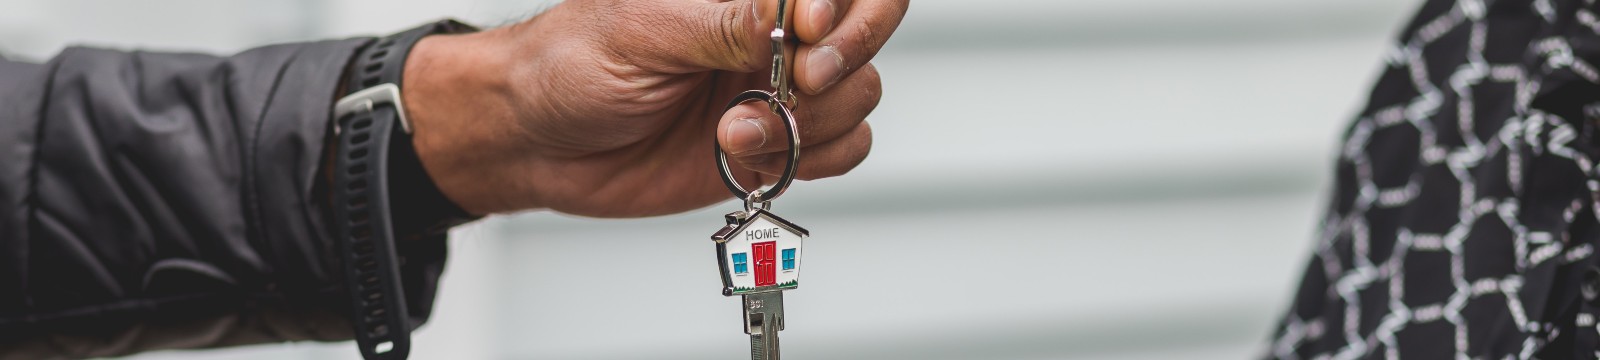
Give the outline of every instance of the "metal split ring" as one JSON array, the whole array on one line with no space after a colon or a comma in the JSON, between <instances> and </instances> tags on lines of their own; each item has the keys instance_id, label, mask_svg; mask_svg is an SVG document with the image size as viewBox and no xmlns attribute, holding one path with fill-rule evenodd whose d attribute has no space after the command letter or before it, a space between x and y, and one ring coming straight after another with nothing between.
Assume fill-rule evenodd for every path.
<instances>
[{"instance_id":1,"label":"metal split ring","mask_svg":"<svg viewBox=\"0 0 1600 360\"><path fill-rule=\"evenodd\" d=\"M766 190L747 191L735 179L729 166L727 156L721 147L719 142L713 139L715 156L719 171L725 184L736 198L745 199L747 209L753 210L755 204L760 203L766 208L770 208L770 202L780 196L793 181L796 176L801 151L799 136L794 117L789 107L777 98L774 93L760 90L749 90L738 95L728 104L724 112L748 101L765 101L781 119L788 135L788 161L781 177L772 187Z\"/></svg>"},{"instance_id":2,"label":"metal split ring","mask_svg":"<svg viewBox=\"0 0 1600 360\"><path fill-rule=\"evenodd\" d=\"M759 199L762 195L762 190L755 190L748 193L748 195L743 199L744 203L745 213L751 213L758 208L762 210L770 210L772 206L772 201L760 201Z\"/></svg>"}]
</instances>

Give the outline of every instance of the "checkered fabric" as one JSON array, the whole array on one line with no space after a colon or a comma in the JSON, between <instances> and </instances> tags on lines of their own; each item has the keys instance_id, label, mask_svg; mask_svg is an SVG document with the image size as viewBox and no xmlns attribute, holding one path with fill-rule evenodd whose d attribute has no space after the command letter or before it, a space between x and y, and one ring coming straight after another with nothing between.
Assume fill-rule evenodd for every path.
<instances>
[{"instance_id":1,"label":"checkered fabric","mask_svg":"<svg viewBox=\"0 0 1600 360\"><path fill-rule=\"evenodd\" d=\"M1600 273L1594 253L1600 234L1597 211L1596 127L1600 122L1600 12L1594 0L1428 0L1385 56L1385 65L1367 105L1343 138L1335 166L1337 178L1315 250L1295 299L1266 352L1271 359L1594 359L1600 342L1596 321L1600 308L1592 290L1600 288Z\"/></svg>"}]
</instances>

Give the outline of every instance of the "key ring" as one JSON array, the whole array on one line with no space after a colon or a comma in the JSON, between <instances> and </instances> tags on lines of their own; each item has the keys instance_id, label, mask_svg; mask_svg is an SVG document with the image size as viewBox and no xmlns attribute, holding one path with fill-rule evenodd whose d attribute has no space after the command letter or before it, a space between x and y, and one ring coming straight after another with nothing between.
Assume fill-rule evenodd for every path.
<instances>
[{"instance_id":1,"label":"key ring","mask_svg":"<svg viewBox=\"0 0 1600 360\"><path fill-rule=\"evenodd\" d=\"M799 136L793 115L790 109L797 104L797 99L793 94L789 78L789 65L785 56L787 12L789 0L777 0L777 13L775 26L771 33L773 61L770 81L775 91L749 90L738 95L725 108L724 113L745 102L757 100L767 102L771 111L781 118L788 134L789 156L784 172L778 181L768 190L746 191L733 176L725 153L718 142L714 140L714 151L719 171L725 184L736 197L745 200L747 210L753 209L755 204L760 204L765 208L770 208L772 200L780 196L795 179L800 155Z\"/></svg>"},{"instance_id":2,"label":"key ring","mask_svg":"<svg viewBox=\"0 0 1600 360\"><path fill-rule=\"evenodd\" d=\"M727 156L721 147L719 142L714 140L714 151L720 174L725 184L734 195L738 198L746 200L748 206L758 203L766 203L765 207L770 207L770 202L775 199L783 193L796 176L800 155L799 134L797 130L793 116L788 106L779 101L773 93L760 90L749 90L738 95L730 102L724 112L746 102L753 101L765 101L776 110L775 113L781 118L787 134L789 158L782 176L769 190L757 190L753 193L744 189L733 176L729 166Z\"/></svg>"},{"instance_id":3,"label":"key ring","mask_svg":"<svg viewBox=\"0 0 1600 360\"><path fill-rule=\"evenodd\" d=\"M770 210L772 205L771 201L760 201L759 198L763 195L763 190L755 190L749 192L747 196L743 199L744 201L745 212L748 214L753 212L758 209L763 210Z\"/></svg>"}]
</instances>

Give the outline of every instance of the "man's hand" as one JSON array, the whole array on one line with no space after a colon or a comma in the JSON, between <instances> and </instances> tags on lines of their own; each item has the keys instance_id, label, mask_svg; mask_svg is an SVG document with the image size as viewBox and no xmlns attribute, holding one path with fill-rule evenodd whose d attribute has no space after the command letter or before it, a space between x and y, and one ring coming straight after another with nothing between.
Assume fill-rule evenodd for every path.
<instances>
[{"instance_id":1,"label":"man's hand","mask_svg":"<svg viewBox=\"0 0 1600 360\"><path fill-rule=\"evenodd\" d=\"M774 182L783 169L786 144L783 124L760 103L749 103L723 113L726 102L745 89L769 90L770 38L776 12L776 0L738 0L722 2L691 0L571 0L523 23L472 34L431 36L419 43L408 58L402 86L421 162L446 196L474 215L541 208L584 216L629 217L668 214L706 206L730 197L714 166L711 142L715 138L738 164L734 172L745 187ZM877 105L881 95L880 76L870 62L902 20L910 0L793 0L793 33L802 41L791 58L798 105L795 109L803 149L798 178L813 179L845 174L865 159L871 144L871 131L864 119Z\"/></svg>"}]
</instances>

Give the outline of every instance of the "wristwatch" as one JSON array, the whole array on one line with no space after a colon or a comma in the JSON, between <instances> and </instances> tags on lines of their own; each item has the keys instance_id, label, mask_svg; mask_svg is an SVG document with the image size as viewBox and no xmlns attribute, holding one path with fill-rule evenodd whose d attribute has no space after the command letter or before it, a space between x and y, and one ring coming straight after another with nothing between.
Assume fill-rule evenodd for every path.
<instances>
[{"instance_id":1,"label":"wristwatch","mask_svg":"<svg viewBox=\"0 0 1600 360\"><path fill-rule=\"evenodd\" d=\"M402 77L409 52L418 41L428 35L476 31L473 27L451 20L443 20L375 40L358 52L347 73L344 85L347 93L335 105L333 112L335 138L331 190L335 234L350 302L349 317L360 352L365 359L405 359L409 353L412 326L402 282L403 258L398 257L396 235L440 231L471 218L441 194L423 168L412 145L410 125L401 98Z\"/></svg>"}]
</instances>

